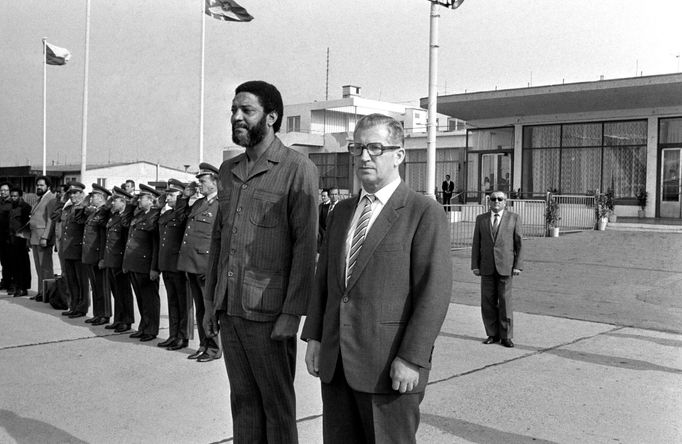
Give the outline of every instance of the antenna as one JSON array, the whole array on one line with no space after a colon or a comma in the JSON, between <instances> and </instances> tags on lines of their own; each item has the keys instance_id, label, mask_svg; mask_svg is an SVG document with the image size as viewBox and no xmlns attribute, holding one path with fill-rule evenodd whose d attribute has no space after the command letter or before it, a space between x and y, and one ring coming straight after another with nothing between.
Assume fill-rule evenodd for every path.
<instances>
[{"instance_id":1,"label":"antenna","mask_svg":"<svg viewBox=\"0 0 682 444\"><path fill-rule=\"evenodd\" d=\"M330 51L328 46L327 48L326 59L326 74L325 95L325 99L327 102L328 98L329 76L329 55Z\"/></svg>"}]
</instances>

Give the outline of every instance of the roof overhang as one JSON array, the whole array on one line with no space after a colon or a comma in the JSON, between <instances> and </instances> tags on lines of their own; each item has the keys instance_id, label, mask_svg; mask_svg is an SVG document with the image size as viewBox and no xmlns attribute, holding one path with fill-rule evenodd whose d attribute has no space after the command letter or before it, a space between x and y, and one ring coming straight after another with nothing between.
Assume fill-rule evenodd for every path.
<instances>
[{"instance_id":1,"label":"roof overhang","mask_svg":"<svg viewBox=\"0 0 682 444\"><path fill-rule=\"evenodd\" d=\"M514 117L592 112L597 111L620 110L682 106L682 74L662 75L545 86L438 96L437 112L467 121ZM428 98L422 98L419 103L424 107L428 107Z\"/></svg>"}]
</instances>

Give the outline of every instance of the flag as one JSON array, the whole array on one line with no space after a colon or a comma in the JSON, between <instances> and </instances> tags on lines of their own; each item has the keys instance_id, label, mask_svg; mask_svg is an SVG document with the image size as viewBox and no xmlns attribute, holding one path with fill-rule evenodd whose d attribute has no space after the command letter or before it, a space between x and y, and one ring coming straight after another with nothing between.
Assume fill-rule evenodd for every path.
<instances>
[{"instance_id":1,"label":"flag","mask_svg":"<svg viewBox=\"0 0 682 444\"><path fill-rule=\"evenodd\" d=\"M67 49L56 46L45 42L46 55L45 59L47 64L52 65L63 65L71 59L71 54Z\"/></svg>"},{"instance_id":2,"label":"flag","mask_svg":"<svg viewBox=\"0 0 682 444\"><path fill-rule=\"evenodd\" d=\"M248 22L254 19L249 13L249 12L233 0L205 0L205 13L210 16L219 20L241 22Z\"/></svg>"}]
</instances>

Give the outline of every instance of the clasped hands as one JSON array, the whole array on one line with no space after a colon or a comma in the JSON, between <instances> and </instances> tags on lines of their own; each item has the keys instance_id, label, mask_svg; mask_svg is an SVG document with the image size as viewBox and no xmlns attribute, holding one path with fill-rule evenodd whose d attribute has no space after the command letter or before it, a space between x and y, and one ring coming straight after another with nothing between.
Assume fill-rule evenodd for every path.
<instances>
[{"instance_id":1,"label":"clasped hands","mask_svg":"<svg viewBox=\"0 0 682 444\"><path fill-rule=\"evenodd\" d=\"M272 340L280 341L295 337L298 331L300 320L300 316L291 314L281 313L278 317L272 330L271 335ZM203 324L207 337L216 337L219 331L219 324L214 314L207 310L204 315Z\"/></svg>"}]
</instances>

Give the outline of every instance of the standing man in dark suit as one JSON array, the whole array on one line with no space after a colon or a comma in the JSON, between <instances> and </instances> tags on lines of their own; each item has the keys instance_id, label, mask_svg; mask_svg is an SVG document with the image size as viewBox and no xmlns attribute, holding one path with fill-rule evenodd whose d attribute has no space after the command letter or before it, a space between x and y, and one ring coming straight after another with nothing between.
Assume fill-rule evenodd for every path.
<instances>
[{"instance_id":1,"label":"standing man in dark suit","mask_svg":"<svg viewBox=\"0 0 682 444\"><path fill-rule=\"evenodd\" d=\"M444 180L442 184L443 200L443 204L446 211L451 211L450 204L451 199L454 191L454 183L455 182L451 181L450 175L446 175Z\"/></svg>"},{"instance_id":2,"label":"standing man in dark suit","mask_svg":"<svg viewBox=\"0 0 682 444\"><path fill-rule=\"evenodd\" d=\"M522 269L522 250L521 223L517 214L505 209L507 196L503 191L493 191L490 197L490 211L477 216L473 238L471 267L474 275L481 277L481 303L483 323L488 337L483 343L490 344L500 341L504 347L515 347L512 340L513 332L512 282L514 276L518 276Z\"/></svg>"},{"instance_id":3,"label":"standing man in dark suit","mask_svg":"<svg viewBox=\"0 0 682 444\"><path fill-rule=\"evenodd\" d=\"M152 341L158 335L160 316L159 276L157 253L158 231L157 221L159 211L153 207L160 193L154 189L144 184L139 184L138 207L130 224L122 265L124 273L128 273L134 290L141 318L136 332L129 337L138 339L142 342Z\"/></svg>"},{"instance_id":4,"label":"standing man in dark suit","mask_svg":"<svg viewBox=\"0 0 682 444\"><path fill-rule=\"evenodd\" d=\"M283 105L280 93L273 85L260 81L249 81L237 87L231 109L232 141L246 148L245 153L224 162L220 168L218 188L218 214L213 230L206 287L206 312L204 320L206 334L216 336L219 325L230 388L235 443L267 442L272 443L294 443L298 441L294 384L296 361L296 338L301 316L305 314L312 286L316 252L318 176L315 165L305 156L283 145L277 136L283 116Z\"/></svg>"},{"instance_id":5,"label":"standing man in dark suit","mask_svg":"<svg viewBox=\"0 0 682 444\"><path fill-rule=\"evenodd\" d=\"M85 210L87 217L84 228L82 254L82 262L87 267L90 286L92 292L93 312L93 317L84 321L96 326L108 324L111 316L111 299L106 280L106 271L104 267L104 258L106 242L106 227L110 214L110 210L106 204L106 199L112 194L109 190L93 182L89 205Z\"/></svg>"},{"instance_id":6,"label":"standing man in dark suit","mask_svg":"<svg viewBox=\"0 0 682 444\"><path fill-rule=\"evenodd\" d=\"M191 296L194 302L197 327L200 342L198 350L194 353L189 355L187 359L195 359L199 362L207 362L218 359L222 356L220 345L214 336L207 335L203 325L203 318L205 314L205 289L212 229L218 213L217 186L218 169L213 165L206 163L200 163L197 177L203 197L196 199L189 210L183 239L178 259L178 269L187 273Z\"/></svg>"},{"instance_id":7,"label":"standing man in dark suit","mask_svg":"<svg viewBox=\"0 0 682 444\"><path fill-rule=\"evenodd\" d=\"M29 253L28 254L30 233L28 226L30 218L31 206L23 200L23 191L19 188L14 187L10 191L10 201L12 205L9 216L9 232L10 236L9 241L10 254L11 284L14 288L13 297L26 296L31 285L31 275Z\"/></svg>"},{"instance_id":8,"label":"standing man in dark suit","mask_svg":"<svg viewBox=\"0 0 682 444\"><path fill-rule=\"evenodd\" d=\"M189 319L190 305L187 286L188 282L186 273L178 269L179 252L183 241L187 216L187 199L180 198L185 188L183 183L178 180L170 178L165 191L165 202L160 212L158 223L159 240L158 245L158 268L162 273L167 295L169 326L169 338L156 345L171 350L179 350L188 346L190 320Z\"/></svg>"},{"instance_id":9,"label":"standing man in dark suit","mask_svg":"<svg viewBox=\"0 0 682 444\"><path fill-rule=\"evenodd\" d=\"M0 183L0 265L2 268L2 279L0 282L0 290L10 290L10 282L11 278L10 271L11 266L10 263L10 243L9 225L10 211L12 206L10 198L10 185L7 181Z\"/></svg>"},{"instance_id":10,"label":"standing man in dark suit","mask_svg":"<svg viewBox=\"0 0 682 444\"><path fill-rule=\"evenodd\" d=\"M30 244L32 251L37 278L37 294L34 298L38 301L42 301L43 283L45 279L50 279L54 278L53 257L54 233L51 216L57 205L57 201L54 194L50 191L51 180L46 176L39 176L36 180L36 193L39 198L32 208L30 218Z\"/></svg>"},{"instance_id":11,"label":"standing man in dark suit","mask_svg":"<svg viewBox=\"0 0 682 444\"><path fill-rule=\"evenodd\" d=\"M318 231L317 244L318 252L321 245L324 234L326 230L326 220L330 209L330 205L329 192L327 189L323 189L321 193L321 202L318 207Z\"/></svg>"},{"instance_id":12,"label":"standing man in dark suit","mask_svg":"<svg viewBox=\"0 0 682 444\"><path fill-rule=\"evenodd\" d=\"M75 181L69 184L68 194L71 205L64 206L61 216L62 233L61 238L61 245L65 268L64 273L66 277L70 296L69 309L61 314L72 318L84 317L87 313L90 305L90 296L87 267L82 262L82 247L85 219L86 221L84 198L85 185Z\"/></svg>"},{"instance_id":13,"label":"standing man in dark suit","mask_svg":"<svg viewBox=\"0 0 682 444\"><path fill-rule=\"evenodd\" d=\"M134 322L134 309L133 296L129 276L122 271L123 259L128 235L128 231L135 207L130 201L134 197L116 185L113 190L111 201L111 214L106 226L106 242L103 263L106 271L108 286L114 298L114 322L104 328L113 329L117 332L124 332L129 330Z\"/></svg>"},{"instance_id":14,"label":"standing man in dark suit","mask_svg":"<svg viewBox=\"0 0 682 444\"><path fill-rule=\"evenodd\" d=\"M419 406L425 394L434 343L446 314L451 294L452 284L448 229L445 217L437 202L409 189L400 179L399 167L405 158L402 124L392 118L378 113L360 118L348 148L355 161L355 172L362 185L359 197L338 203L329 222L317 267L315 288L302 336L307 341L306 364L310 374L321 379L323 407L323 435L325 443L380 442L413 443L419 423Z\"/></svg>"}]
</instances>

